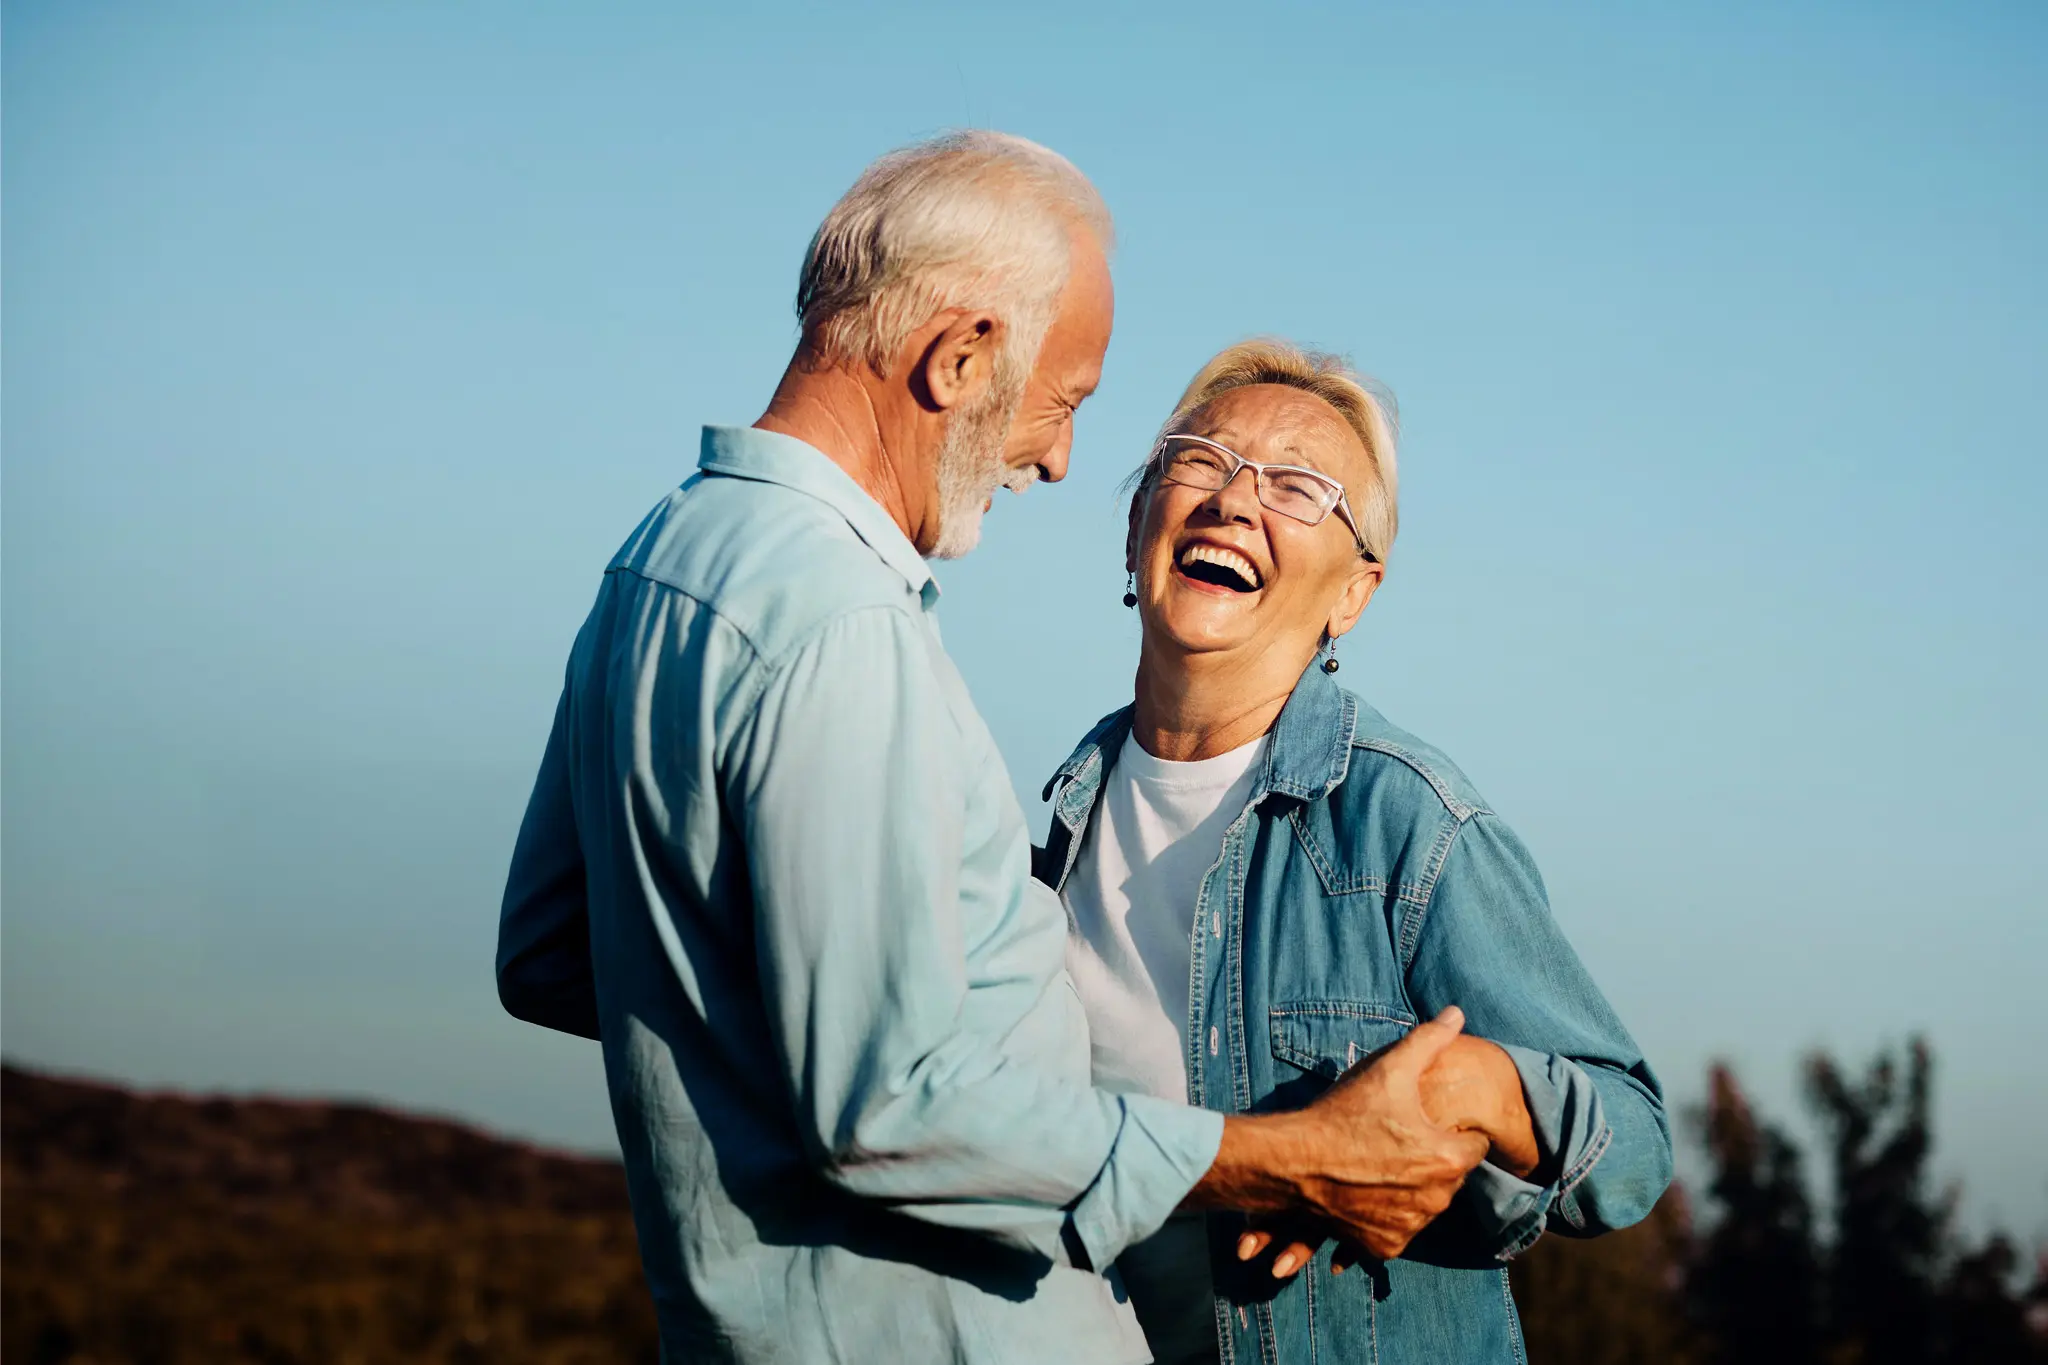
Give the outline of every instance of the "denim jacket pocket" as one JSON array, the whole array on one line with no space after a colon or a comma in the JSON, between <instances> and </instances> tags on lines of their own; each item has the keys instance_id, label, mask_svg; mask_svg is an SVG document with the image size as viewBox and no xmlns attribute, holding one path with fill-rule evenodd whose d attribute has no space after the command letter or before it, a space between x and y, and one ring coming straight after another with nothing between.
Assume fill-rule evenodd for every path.
<instances>
[{"instance_id":1,"label":"denim jacket pocket","mask_svg":"<svg viewBox=\"0 0 2048 1365\"><path fill-rule=\"evenodd\" d=\"M1405 1006L1353 1001L1299 1001L1275 1005L1269 1012L1272 1052L1276 1061L1331 1082L1351 1066L1394 1044L1415 1025L1415 1017Z\"/></svg>"}]
</instances>

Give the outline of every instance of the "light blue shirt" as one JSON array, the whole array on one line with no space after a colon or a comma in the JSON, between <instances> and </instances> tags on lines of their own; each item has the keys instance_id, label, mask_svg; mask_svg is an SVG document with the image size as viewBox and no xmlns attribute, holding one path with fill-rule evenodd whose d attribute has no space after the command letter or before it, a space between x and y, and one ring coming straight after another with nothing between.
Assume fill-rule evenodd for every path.
<instances>
[{"instance_id":1,"label":"light blue shirt","mask_svg":"<svg viewBox=\"0 0 2048 1365\"><path fill-rule=\"evenodd\" d=\"M669 1361L1137 1361L1148 1357L1119 1285L1094 1272L1159 1227L1216 1156L1221 1116L1151 1098L1093 1090L1084 1016L1063 966L1066 920L1054 893L1031 879L1028 831L997 749L938 638L932 574L897 525L840 468L804 442L755 429L706 429L700 472L656 507L615 556L570 656L564 691L509 874L496 961L501 999L515 1016L601 1040L643 1257Z\"/></svg>"}]
</instances>

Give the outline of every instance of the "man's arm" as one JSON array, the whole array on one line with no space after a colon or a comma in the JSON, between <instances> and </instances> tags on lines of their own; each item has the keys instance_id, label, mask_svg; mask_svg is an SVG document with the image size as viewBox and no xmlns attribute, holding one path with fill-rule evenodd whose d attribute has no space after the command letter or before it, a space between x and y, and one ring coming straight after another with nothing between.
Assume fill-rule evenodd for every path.
<instances>
[{"instance_id":1,"label":"man's arm","mask_svg":"<svg viewBox=\"0 0 2048 1365\"><path fill-rule=\"evenodd\" d=\"M566 688L558 706L537 779L516 843L501 910L496 965L499 996L505 1010L521 1020L592 1039L600 1037L590 950L584 860L571 802L568 745L569 699Z\"/></svg>"}]
</instances>

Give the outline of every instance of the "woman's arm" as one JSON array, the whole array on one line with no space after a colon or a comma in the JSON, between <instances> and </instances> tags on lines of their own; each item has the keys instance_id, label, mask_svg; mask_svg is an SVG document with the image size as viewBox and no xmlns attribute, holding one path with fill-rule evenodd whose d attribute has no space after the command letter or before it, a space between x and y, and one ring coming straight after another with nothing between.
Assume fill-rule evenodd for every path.
<instances>
[{"instance_id":1,"label":"woman's arm","mask_svg":"<svg viewBox=\"0 0 2048 1365\"><path fill-rule=\"evenodd\" d=\"M1469 1033L1497 1044L1518 1073L1539 1159L1525 1177L1492 1162L1476 1170L1453 1211L1418 1240L1411 1255L1452 1264L1495 1264L1524 1250L1546 1229L1583 1237L1630 1225L1646 1216L1672 1177L1672 1148L1660 1087L1643 1056L1554 920L1540 876L1527 850L1498 817L1481 811L1460 822L1435 883L1419 906L1404 904L1396 941L1415 945L1405 968L1411 1002L1423 1014L1454 1002L1466 1011Z\"/></svg>"},{"instance_id":2,"label":"woman's arm","mask_svg":"<svg viewBox=\"0 0 2048 1365\"><path fill-rule=\"evenodd\" d=\"M1632 1224L1646 1216L1671 1180L1673 1151L1660 1088L1644 1058L1556 924L1532 858L1499 818L1479 812L1460 823L1436 880L1419 906L1403 899L1394 941L1414 945L1405 967L1411 1002L1425 1018L1452 1004L1464 1009L1468 1034L1423 1081L1424 1102L1433 1120L1487 1134L1494 1148L1446 1213L1421 1231L1404 1252L1408 1258L1452 1267L1496 1266L1530 1246L1547 1229L1587 1237ZM1310 1257L1306 1243L1285 1241L1271 1264L1275 1276L1295 1274ZM1238 1258L1252 1260L1276 1242L1270 1230L1254 1229L1240 1238ZM1357 1255L1347 1248L1336 1264Z\"/></svg>"}]
</instances>

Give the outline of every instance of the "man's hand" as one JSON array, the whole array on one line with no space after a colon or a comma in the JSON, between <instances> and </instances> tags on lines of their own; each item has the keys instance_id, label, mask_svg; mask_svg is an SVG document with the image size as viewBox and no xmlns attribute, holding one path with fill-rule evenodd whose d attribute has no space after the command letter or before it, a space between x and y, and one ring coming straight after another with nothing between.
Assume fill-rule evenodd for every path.
<instances>
[{"instance_id":1,"label":"man's hand","mask_svg":"<svg viewBox=\"0 0 2048 1365\"><path fill-rule=\"evenodd\" d=\"M1487 1040L1460 1033L1441 1050L1420 1077L1419 1089L1423 1113L1438 1127L1484 1134L1492 1144L1486 1160L1520 1178L1528 1178L1541 1160L1517 1069L1502 1048ZM1292 1240L1273 1257L1272 1270L1277 1279L1288 1277L1307 1264L1315 1249L1311 1240ZM1275 1241L1274 1232L1257 1227L1239 1239L1239 1259L1253 1260ZM1355 1258L1355 1248L1345 1247L1333 1259L1333 1271L1340 1273L1347 1260Z\"/></svg>"},{"instance_id":2,"label":"man's hand","mask_svg":"<svg viewBox=\"0 0 2048 1365\"><path fill-rule=\"evenodd\" d=\"M1386 1052L1351 1069L1309 1107L1291 1114L1228 1117L1218 1158L1184 1204L1185 1208L1226 1208L1310 1218L1382 1260L1397 1257L1414 1237L1448 1206L1470 1170L1486 1157L1491 1141L1485 1134L1446 1128L1433 1121L1422 1103L1422 1078L1436 1058L1457 1039L1464 1019L1454 1006L1416 1028ZM1240 1245L1241 1259L1258 1254ZM1298 1264L1275 1270L1284 1276Z\"/></svg>"},{"instance_id":3,"label":"man's hand","mask_svg":"<svg viewBox=\"0 0 2048 1365\"><path fill-rule=\"evenodd\" d=\"M1522 1088L1522 1074L1498 1045L1460 1032L1421 1075L1421 1108L1435 1126L1485 1134L1492 1145L1486 1158L1517 1179L1529 1179L1541 1155ZM1272 1264L1275 1279L1284 1279L1308 1264L1315 1251L1315 1241L1295 1240L1281 1247ZM1255 1227L1237 1240L1237 1259L1248 1262L1274 1243L1274 1232ZM1331 1273L1343 1274L1343 1267L1358 1257L1357 1246L1341 1246L1331 1261Z\"/></svg>"}]
</instances>

